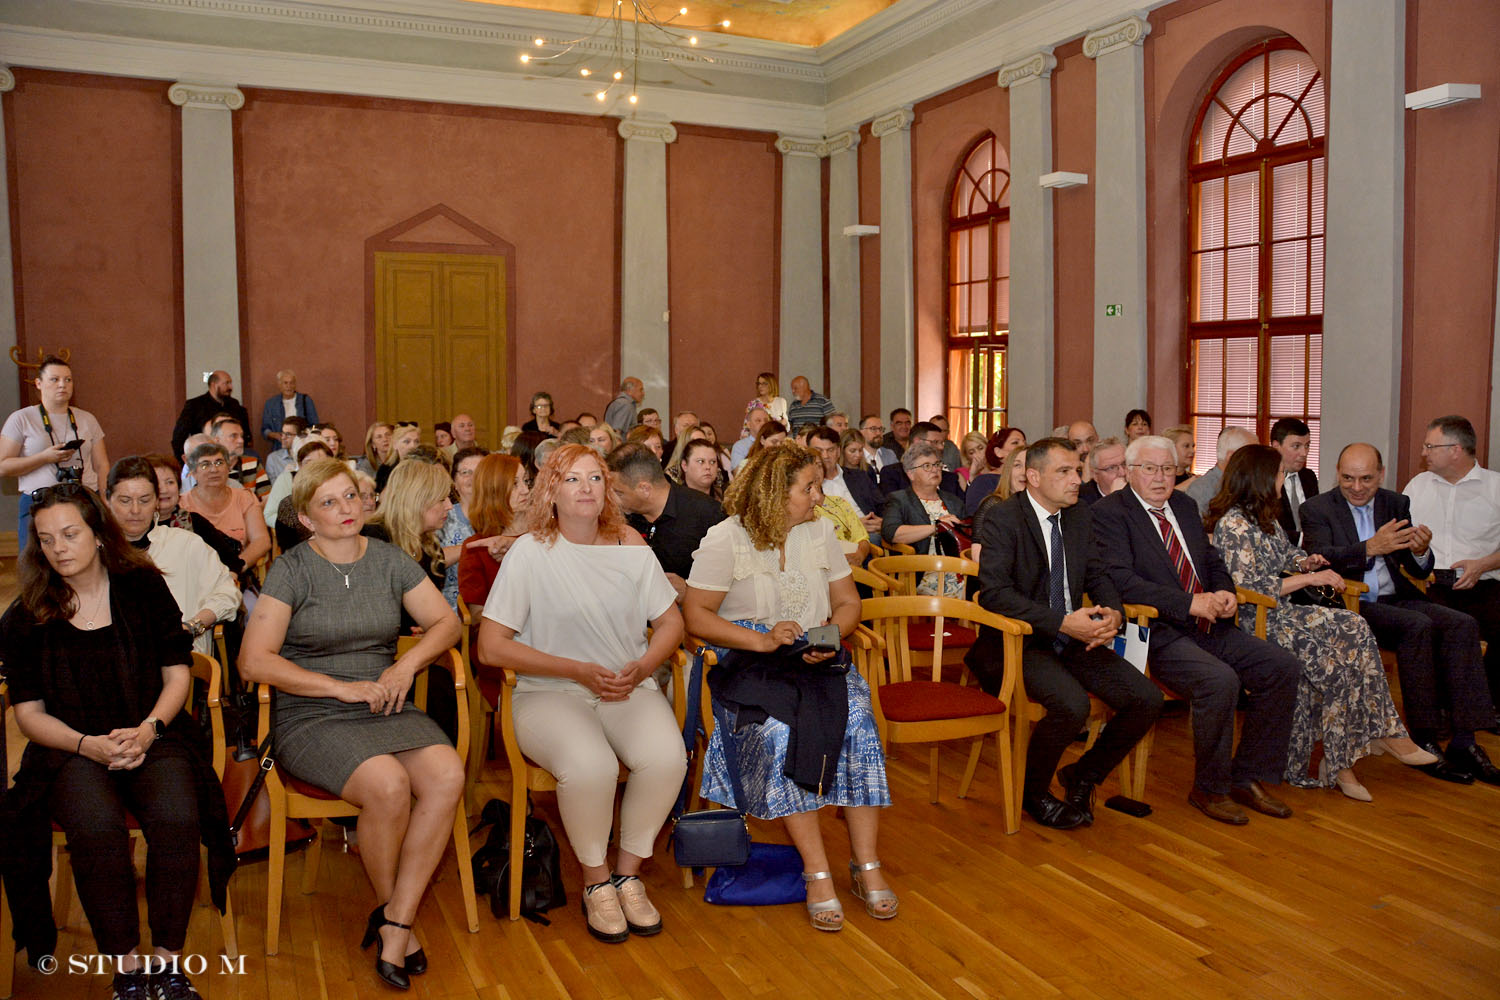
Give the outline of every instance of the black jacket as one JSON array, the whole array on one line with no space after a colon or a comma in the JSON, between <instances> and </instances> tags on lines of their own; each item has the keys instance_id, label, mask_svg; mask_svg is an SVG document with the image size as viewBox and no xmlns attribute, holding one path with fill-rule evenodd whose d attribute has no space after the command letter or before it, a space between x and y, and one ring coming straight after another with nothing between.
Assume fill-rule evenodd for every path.
<instances>
[{"instance_id":1,"label":"black jacket","mask_svg":"<svg viewBox=\"0 0 1500 1000\"><path fill-rule=\"evenodd\" d=\"M206 392L201 395L188 400L179 415L172 433L172 454L175 459L182 458L183 444L189 436L203 432L203 425L220 412L232 414L240 423L245 434L247 451L251 446L251 436L255 428L250 422L247 411L233 396L227 396L222 400L216 400L210 393Z\"/></svg>"},{"instance_id":2,"label":"black jacket","mask_svg":"<svg viewBox=\"0 0 1500 1000\"><path fill-rule=\"evenodd\" d=\"M896 529L904 525L920 526L930 525L932 521L921 501L911 489L904 489L887 497L884 509L881 534L884 542L888 544L894 541ZM963 504L957 495L940 489L939 498L949 513L958 518L963 518ZM932 540L930 536L914 546L920 554L931 553Z\"/></svg>"},{"instance_id":3,"label":"black jacket","mask_svg":"<svg viewBox=\"0 0 1500 1000\"><path fill-rule=\"evenodd\" d=\"M1303 525L1303 550L1322 555L1329 560L1330 567L1348 579L1361 580L1374 561L1366 557L1364 542L1359 540L1357 525L1342 492L1335 490L1307 500L1299 510ZM1424 599L1425 595L1402 574L1403 568L1415 578L1424 578L1428 572L1408 549L1382 555L1395 587L1395 597L1403 599ZM1392 520L1410 520L1410 501L1405 495L1384 488L1377 490L1372 502L1376 529Z\"/></svg>"},{"instance_id":4,"label":"black jacket","mask_svg":"<svg viewBox=\"0 0 1500 1000\"><path fill-rule=\"evenodd\" d=\"M878 513L883 511L885 499L879 488L876 471L871 470L847 467L842 468L845 484L861 510L867 513Z\"/></svg>"},{"instance_id":5,"label":"black jacket","mask_svg":"<svg viewBox=\"0 0 1500 1000\"><path fill-rule=\"evenodd\" d=\"M1292 513L1285 489L1283 488L1280 501L1280 511L1277 519L1293 544L1300 544L1300 534L1293 519ZM1316 474L1310 469L1304 468L1298 471L1298 477L1305 504L1320 493Z\"/></svg>"}]
</instances>

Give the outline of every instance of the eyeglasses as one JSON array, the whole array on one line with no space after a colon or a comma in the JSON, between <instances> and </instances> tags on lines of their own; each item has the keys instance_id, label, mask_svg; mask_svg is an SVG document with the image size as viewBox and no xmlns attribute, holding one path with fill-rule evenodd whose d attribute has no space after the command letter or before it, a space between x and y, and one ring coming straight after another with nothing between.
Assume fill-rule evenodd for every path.
<instances>
[{"instance_id":1,"label":"eyeglasses","mask_svg":"<svg viewBox=\"0 0 1500 1000\"><path fill-rule=\"evenodd\" d=\"M200 460L194 467L201 471L216 469L223 469L227 467L226 461L220 458Z\"/></svg>"},{"instance_id":2,"label":"eyeglasses","mask_svg":"<svg viewBox=\"0 0 1500 1000\"><path fill-rule=\"evenodd\" d=\"M1444 448L1459 447L1459 444L1450 442L1438 444L1424 443L1421 448L1424 452L1430 452L1437 449Z\"/></svg>"},{"instance_id":3,"label":"eyeglasses","mask_svg":"<svg viewBox=\"0 0 1500 1000\"><path fill-rule=\"evenodd\" d=\"M1149 479L1164 475L1176 475L1176 467L1171 465L1146 464L1142 463L1134 463L1127 467L1138 469L1143 475Z\"/></svg>"},{"instance_id":4,"label":"eyeglasses","mask_svg":"<svg viewBox=\"0 0 1500 1000\"><path fill-rule=\"evenodd\" d=\"M880 424L875 425L866 425L861 428L861 430L866 431L883 432L886 428Z\"/></svg>"},{"instance_id":5,"label":"eyeglasses","mask_svg":"<svg viewBox=\"0 0 1500 1000\"><path fill-rule=\"evenodd\" d=\"M1125 467L1122 463L1116 463L1106 466L1102 466L1095 470L1098 472L1104 472L1113 474L1117 473Z\"/></svg>"},{"instance_id":6,"label":"eyeglasses","mask_svg":"<svg viewBox=\"0 0 1500 1000\"><path fill-rule=\"evenodd\" d=\"M941 464L936 462L926 462L912 467L912 471L929 471L941 469Z\"/></svg>"}]
</instances>

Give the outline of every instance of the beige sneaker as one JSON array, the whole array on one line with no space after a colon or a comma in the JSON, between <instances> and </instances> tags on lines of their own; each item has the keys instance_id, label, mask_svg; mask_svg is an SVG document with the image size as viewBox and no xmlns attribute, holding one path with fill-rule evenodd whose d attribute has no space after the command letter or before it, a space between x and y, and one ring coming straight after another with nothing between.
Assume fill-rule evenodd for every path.
<instances>
[{"instance_id":1,"label":"beige sneaker","mask_svg":"<svg viewBox=\"0 0 1500 1000\"><path fill-rule=\"evenodd\" d=\"M663 928L660 913L649 900L643 883L638 876L628 876L614 875L611 880L616 889L621 907L630 932L642 936L649 936L659 933Z\"/></svg>"},{"instance_id":2,"label":"beige sneaker","mask_svg":"<svg viewBox=\"0 0 1500 1000\"><path fill-rule=\"evenodd\" d=\"M615 887L609 880L585 887L582 894L581 907L585 915L589 932L599 940L610 943L620 943L628 938L629 930Z\"/></svg>"}]
</instances>

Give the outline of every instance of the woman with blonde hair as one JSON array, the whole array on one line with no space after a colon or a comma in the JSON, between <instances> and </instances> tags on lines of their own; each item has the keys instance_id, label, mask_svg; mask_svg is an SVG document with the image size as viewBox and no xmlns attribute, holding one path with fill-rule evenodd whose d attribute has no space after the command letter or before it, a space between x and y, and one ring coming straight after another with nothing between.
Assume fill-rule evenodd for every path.
<instances>
[{"instance_id":1,"label":"woman with blonde hair","mask_svg":"<svg viewBox=\"0 0 1500 1000\"><path fill-rule=\"evenodd\" d=\"M441 592L446 567L438 535L451 507L452 480L442 466L425 462L400 462L393 470L380 496L376 514L364 525L363 534L389 542L418 562Z\"/></svg>"},{"instance_id":2,"label":"woman with blonde hair","mask_svg":"<svg viewBox=\"0 0 1500 1000\"><path fill-rule=\"evenodd\" d=\"M682 607L690 633L719 648L719 666L709 675L716 702L733 701L763 721L738 726L716 725L706 754L701 794L761 819L783 819L803 861L809 919L817 930L838 931L843 926L843 911L834 889L817 812L827 806L844 806L853 857L849 865L853 891L876 920L896 917L898 902L881 873L876 848L880 808L890 805L884 758L871 707L869 686L857 671L831 662L837 653L803 644L808 628L833 623L844 637L859 624L860 600L831 523L816 517L824 469L815 451L784 443L749 457L730 487L723 506L730 517L709 529L695 556ZM840 725L828 713L788 712L778 718L756 699L764 693L788 688L806 705L844 697L848 714ZM740 781L729 776L724 739L734 739ZM736 782L748 801L736 801Z\"/></svg>"},{"instance_id":3,"label":"woman with blonde hair","mask_svg":"<svg viewBox=\"0 0 1500 1000\"><path fill-rule=\"evenodd\" d=\"M364 440L364 453L356 462L356 469L375 479L378 469L392 459L391 444L394 426L388 422L376 421L368 427Z\"/></svg>"},{"instance_id":4,"label":"woman with blonde hair","mask_svg":"<svg viewBox=\"0 0 1500 1000\"><path fill-rule=\"evenodd\" d=\"M747 405L745 412L745 421L742 437L749 433L748 419L750 412L756 409L764 409L771 419L785 425L788 419L788 401L780 395L777 379L773 372L766 371L758 374L756 381L756 396Z\"/></svg>"},{"instance_id":5,"label":"woman with blonde hair","mask_svg":"<svg viewBox=\"0 0 1500 1000\"><path fill-rule=\"evenodd\" d=\"M601 422L588 428L589 437L588 443L601 457L606 456L615 448L620 446L623 442L617 430L607 423Z\"/></svg>"},{"instance_id":6,"label":"woman with blonde hair","mask_svg":"<svg viewBox=\"0 0 1500 1000\"><path fill-rule=\"evenodd\" d=\"M383 491L395 467L422 445L419 425L412 422L398 422L394 429L390 454L384 463L376 470L375 477L378 490Z\"/></svg>"},{"instance_id":7,"label":"woman with blonde hair","mask_svg":"<svg viewBox=\"0 0 1500 1000\"><path fill-rule=\"evenodd\" d=\"M557 801L562 822L583 874L582 906L590 934L607 943L658 933L663 923L639 876L642 863L652 855L655 838L676 800L687 767L682 740L671 708L651 676L683 638L675 591L641 536L626 526L602 459L588 446L565 445L555 449L539 472L527 516L528 533L515 541L505 558L485 605L478 636L478 654L483 663L508 667L519 674L513 704L516 735L523 753L558 777ZM613 869L607 859L620 762L629 768L620 814L619 846Z\"/></svg>"},{"instance_id":8,"label":"woman with blonde hair","mask_svg":"<svg viewBox=\"0 0 1500 1000\"><path fill-rule=\"evenodd\" d=\"M1198 478L1192 471L1195 458L1195 438L1192 428L1186 425L1176 425L1163 430L1161 434L1173 442L1178 458L1175 480L1175 489L1184 490Z\"/></svg>"},{"instance_id":9,"label":"woman with blonde hair","mask_svg":"<svg viewBox=\"0 0 1500 1000\"><path fill-rule=\"evenodd\" d=\"M986 453L987 437L979 431L971 431L962 438L960 445L960 453L967 464L956 471L962 484L966 490L975 477L988 471L988 463Z\"/></svg>"}]
</instances>

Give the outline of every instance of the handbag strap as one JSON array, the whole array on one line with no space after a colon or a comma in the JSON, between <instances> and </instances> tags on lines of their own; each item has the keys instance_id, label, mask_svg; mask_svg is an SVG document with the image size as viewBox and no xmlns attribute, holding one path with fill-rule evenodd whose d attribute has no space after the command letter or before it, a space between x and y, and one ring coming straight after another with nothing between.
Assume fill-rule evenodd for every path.
<instances>
[{"instance_id":1,"label":"handbag strap","mask_svg":"<svg viewBox=\"0 0 1500 1000\"><path fill-rule=\"evenodd\" d=\"M276 765L272 752L272 735L268 733L266 739L257 750L259 761L256 774L248 788L229 827L230 837L236 836L258 796L267 774Z\"/></svg>"},{"instance_id":2,"label":"handbag strap","mask_svg":"<svg viewBox=\"0 0 1500 1000\"><path fill-rule=\"evenodd\" d=\"M689 675L684 723L682 733L686 753L690 762L696 752L704 668L703 653L701 648L693 657ZM721 731L721 740L737 809L742 812L745 800L741 784L731 715L722 705L713 704L716 727ZM689 766L671 815L675 820L686 811L689 800L693 769Z\"/></svg>"}]
</instances>

